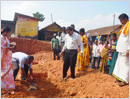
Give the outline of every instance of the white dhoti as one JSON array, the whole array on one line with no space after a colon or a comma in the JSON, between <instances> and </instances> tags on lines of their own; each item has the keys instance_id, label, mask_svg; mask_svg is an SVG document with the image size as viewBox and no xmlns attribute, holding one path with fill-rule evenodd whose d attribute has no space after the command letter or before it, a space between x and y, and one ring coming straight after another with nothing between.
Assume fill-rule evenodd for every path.
<instances>
[{"instance_id":1,"label":"white dhoti","mask_svg":"<svg viewBox=\"0 0 130 99\"><path fill-rule=\"evenodd\" d=\"M123 82L128 83L129 83L129 57L125 56L127 55L119 52L118 55L117 61L115 65L114 71L113 72L113 76L117 79Z\"/></svg>"}]
</instances>

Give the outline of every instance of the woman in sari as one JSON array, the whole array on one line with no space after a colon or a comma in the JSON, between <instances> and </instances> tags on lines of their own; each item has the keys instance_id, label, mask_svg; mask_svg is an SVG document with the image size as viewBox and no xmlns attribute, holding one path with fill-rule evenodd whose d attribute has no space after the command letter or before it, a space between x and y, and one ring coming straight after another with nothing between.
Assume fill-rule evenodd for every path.
<instances>
[{"instance_id":1,"label":"woman in sari","mask_svg":"<svg viewBox=\"0 0 130 99\"><path fill-rule=\"evenodd\" d=\"M101 59L101 64L100 71L106 73L107 73L107 66L108 54L110 50L109 49L108 44L109 44L107 40L105 43L105 45L102 51L101 55L102 61Z\"/></svg>"},{"instance_id":2,"label":"woman in sari","mask_svg":"<svg viewBox=\"0 0 130 99\"><path fill-rule=\"evenodd\" d=\"M12 92L15 88L15 86L13 74L12 59L12 53L11 49L15 47L15 46L10 47L10 43L7 37L10 35L11 29L9 27L5 27L5 28L1 30L1 88L2 92L4 89L5 93L3 94L11 94Z\"/></svg>"},{"instance_id":3,"label":"woman in sari","mask_svg":"<svg viewBox=\"0 0 130 99\"><path fill-rule=\"evenodd\" d=\"M107 65L109 66L109 74L112 75L115 65L117 59L118 53L116 51L117 40L117 36L116 33L113 33L111 37L110 46L111 51L109 53L108 61Z\"/></svg>"},{"instance_id":4,"label":"woman in sari","mask_svg":"<svg viewBox=\"0 0 130 99\"><path fill-rule=\"evenodd\" d=\"M83 53L82 57L80 52L79 51L77 59L76 68L78 71L82 71L86 70L86 66L89 66L89 50L88 39L86 35L85 34L85 29L83 28L81 28L79 32L81 36L81 39L83 43L84 49L83 48Z\"/></svg>"}]
</instances>

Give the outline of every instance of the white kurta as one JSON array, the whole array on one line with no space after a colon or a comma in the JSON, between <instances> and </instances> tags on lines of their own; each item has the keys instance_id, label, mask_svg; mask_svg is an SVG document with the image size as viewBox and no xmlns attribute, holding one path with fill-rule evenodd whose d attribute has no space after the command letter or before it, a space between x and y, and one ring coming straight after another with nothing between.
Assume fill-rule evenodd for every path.
<instances>
[{"instance_id":1,"label":"white kurta","mask_svg":"<svg viewBox=\"0 0 130 99\"><path fill-rule=\"evenodd\" d=\"M129 83L129 57L126 56L126 51L129 50L129 36L123 34L123 32L124 28L123 27L122 33L121 33L119 38L118 41L116 49L118 53L118 56L115 66L113 73L113 76L119 80L125 82L125 83Z\"/></svg>"}]
</instances>

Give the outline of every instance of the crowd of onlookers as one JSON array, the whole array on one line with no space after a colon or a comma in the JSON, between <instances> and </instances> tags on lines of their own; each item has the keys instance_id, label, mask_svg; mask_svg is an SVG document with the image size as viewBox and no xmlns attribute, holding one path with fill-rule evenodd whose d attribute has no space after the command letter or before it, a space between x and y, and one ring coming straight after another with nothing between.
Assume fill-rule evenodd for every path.
<instances>
[{"instance_id":1,"label":"crowd of onlookers","mask_svg":"<svg viewBox=\"0 0 130 99\"><path fill-rule=\"evenodd\" d=\"M120 87L121 86L128 84L128 67L127 67L129 63L128 61L126 62L129 58L129 43L128 45L129 37L129 27L128 29L129 23L129 17L125 14L121 14L119 17L120 22L122 23L122 27L119 33L120 33L119 39L117 39L117 33L112 33L108 36L110 37L109 40L104 39L102 36L97 36L95 40L93 41L91 36L90 33L86 33L84 28L80 28L79 32L75 30L75 26L73 25L67 27L67 30L64 26L63 28L63 32L60 34L59 32L58 34L54 33L54 37L51 41L51 48L53 49L54 55L54 60L56 60L56 55L58 60L63 53L63 59L62 59L64 62L63 68L63 72L65 72L65 75L67 75L67 73L66 73L69 67L70 65L70 67L73 71L71 71L72 76L70 77L73 79L75 78L74 74L74 70L73 70L76 66L76 70L80 71L84 71L85 69L89 67L100 71L101 72L107 73L115 77L119 83ZM77 49L76 60L73 60L73 63L71 58L75 58L75 56L71 55L68 58L68 54L69 54L72 52L76 51ZM126 64L126 68L124 69L120 64L124 65L125 64ZM120 71L127 72L126 74L121 74ZM63 77L62 80L66 80L66 76ZM71 64L71 63L75 65L73 67ZM80 35L80 37L75 36L77 35ZM121 63L120 63L121 61L123 62ZM121 64L123 63L124 61L124 64ZM122 70L120 69L123 68ZM124 50L123 48L124 46Z\"/></svg>"},{"instance_id":2,"label":"crowd of onlookers","mask_svg":"<svg viewBox=\"0 0 130 99\"><path fill-rule=\"evenodd\" d=\"M110 41L107 41L102 38L102 36L97 36L93 42L91 35L89 34L91 33L85 33L84 35L86 36L88 40L87 40L89 51L88 50L89 54L89 65L87 66L86 64L86 68L88 67L99 70L105 72L103 73L108 73L108 71L110 75L112 75L113 69L112 65L111 67L110 65L113 58L112 59L113 54L115 55L114 53L117 53L116 56L113 56L117 58L118 53L116 51L117 39L117 35L116 33L112 33L111 36ZM52 49L54 54L53 57L55 61L57 59L60 60L60 56L59 53L60 53L62 48L63 48L65 41L64 39L66 34L67 34L66 28L64 27L63 26L63 31L61 34L60 32L56 33L53 34L54 38L52 38L51 43L51 49ZM71 26L74 30L75 31L76 31L79 35L80 31L79 32L74 29L74 25L71 25ZM62 60L64 61L64 54ZM113 60L116 61L116 59ZM100 70L99 68L100 66Z\"/></svg>"}]
</instances>

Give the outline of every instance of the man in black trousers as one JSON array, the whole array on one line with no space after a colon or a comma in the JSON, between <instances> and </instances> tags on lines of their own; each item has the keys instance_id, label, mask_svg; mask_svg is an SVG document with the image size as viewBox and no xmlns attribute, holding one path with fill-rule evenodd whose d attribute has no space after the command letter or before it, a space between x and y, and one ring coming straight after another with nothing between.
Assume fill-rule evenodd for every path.
<instances>
[{"instance_id":1,"label":"man in black trousers","mask_svg":"<svg viewBox=\"0 0 130 99\"><path fill-rule=\"evenodd\" d=\"M81 56L82 58L83 48L83 44L81 40L81 36L75 32L73 31L72 27L68 27L67 29L67 33L69 34L66 34L65 39L65 45L64 45L62 50L60 54L61 56L66 49L65 56L63 67L63 78L59 81L66 81L67 72L69 68L70 65L71 75L71 79L74 79L75 77L75 68L77 57L77 50L79 46L81 50Z\"/></svg>"}]
</instances>

